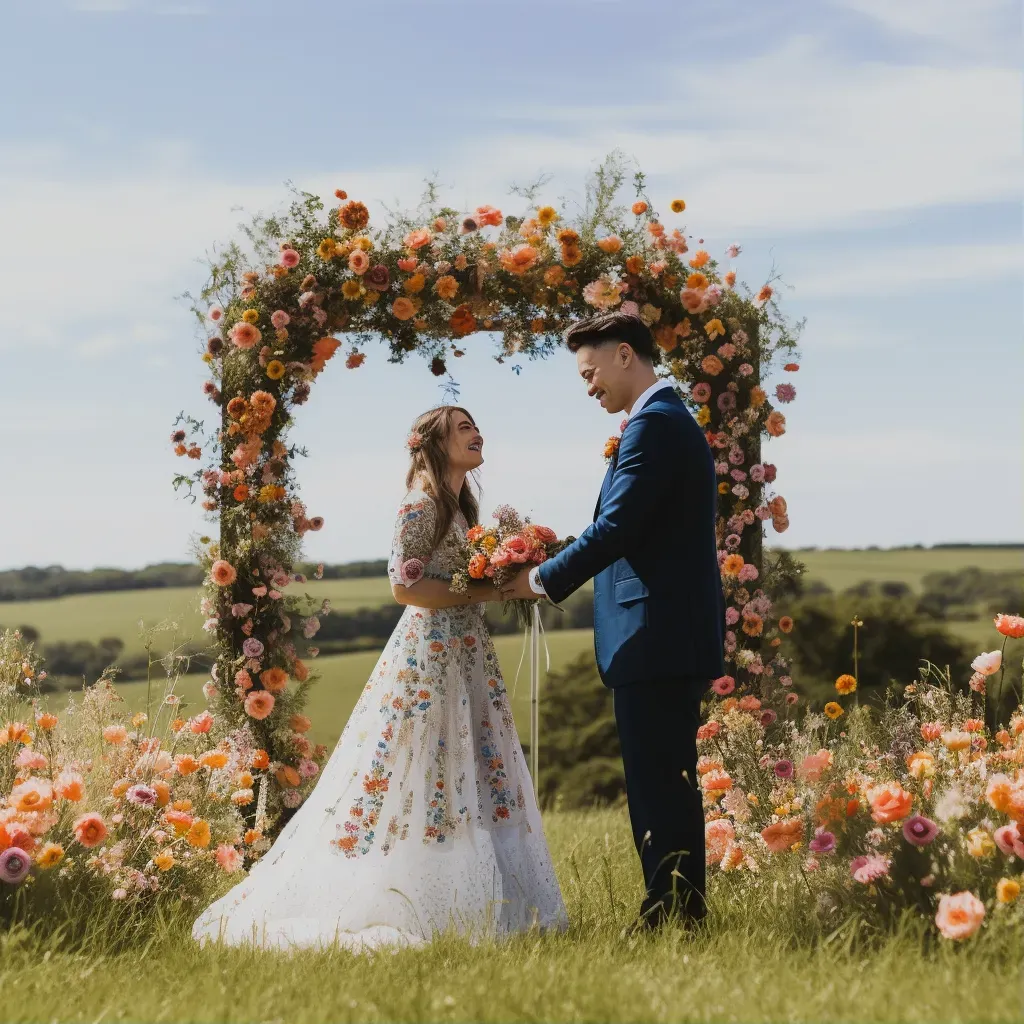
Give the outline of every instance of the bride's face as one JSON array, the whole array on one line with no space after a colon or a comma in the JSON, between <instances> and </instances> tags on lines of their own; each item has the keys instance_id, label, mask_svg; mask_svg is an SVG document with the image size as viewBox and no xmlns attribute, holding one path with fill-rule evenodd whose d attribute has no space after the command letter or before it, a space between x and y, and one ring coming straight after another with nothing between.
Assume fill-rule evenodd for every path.
<instances>
[{"instance_id":1,"label":"bride's face","mask_svg":"<svg viewBox=\"0 0 1024 1024\"><path fill-rule=\"evenodd\" d=\"M484 462L482 453L483 439L473 420L460 410L456 410L451 417L449 424L448 455L450 466L454 469L467 472L477 469Z\"/></svg>"}]
</instances>

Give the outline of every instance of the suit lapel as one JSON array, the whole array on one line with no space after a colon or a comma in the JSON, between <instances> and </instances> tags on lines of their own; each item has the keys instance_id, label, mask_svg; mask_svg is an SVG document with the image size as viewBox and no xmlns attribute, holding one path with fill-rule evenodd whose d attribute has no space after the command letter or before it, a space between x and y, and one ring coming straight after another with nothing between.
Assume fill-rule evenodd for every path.
<instances>
[{"instance_id":1,"label":"suit lapel","mask_svg":"<svg viewBox=\"0 0 1024 1024\"><path fill-rule=\"evenodd\" d=\"M617 452L610 462L603 481L598 500L595 507L594 516L595 522L598 517L604 497L609 487L613 475L617 460Z\"/></svg>"}]
</instances>

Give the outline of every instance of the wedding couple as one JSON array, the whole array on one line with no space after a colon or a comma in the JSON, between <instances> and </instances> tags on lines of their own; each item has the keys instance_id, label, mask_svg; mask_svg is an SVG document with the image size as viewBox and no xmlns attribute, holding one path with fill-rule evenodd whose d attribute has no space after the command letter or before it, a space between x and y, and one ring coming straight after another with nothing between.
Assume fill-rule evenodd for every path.
<instances>
[{"instance_id":1,"label":"wedding couple","mask_svg":"<svg viewBox=\"0 0 1024 1024\"><path fill-rule=\"evenodd\" d=\"M195 938L283 947L337 943L357 950L395 943L422 943L450 926L472 937L567 926L567 917L497 659L483 616L485 603L523 597L559 602L594 578L594 637L600 677L612 690L633 834L646 888L635 928L658 928L673 916L690 925L705 916L704 828L695 752L701 698L711 679L723 675L723 606L715 533L717 485L712 455L701 430L669 383L655 375L659 354L649 328L635 315L611 313L574 324L564 335L590 396L611 414L628 416L598 499L593 523L563 552L517 577L500 592L487 580L472 583L467 593L452 593L448 580L464 564L463 539L479 512L466 477L482 464L483 437L468 411L448 405L420 416L410 437L411 460L388 569L393 591L403 614L312 793L246 879L204 912L193 928Z\"/></svg>"}]
</instances>

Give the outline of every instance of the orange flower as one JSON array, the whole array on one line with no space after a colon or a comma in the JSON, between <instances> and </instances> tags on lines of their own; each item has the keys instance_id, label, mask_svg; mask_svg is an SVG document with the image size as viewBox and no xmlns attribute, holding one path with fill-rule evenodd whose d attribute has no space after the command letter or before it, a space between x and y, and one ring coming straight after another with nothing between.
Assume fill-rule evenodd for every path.
<instances>
[{"instance_id":1,"label":"orange flower","mask_svg":"<svg viewBox=\"0 0 1024 1024\"><path fill-rule=\"evenodd\" d=\"M259 770L266 769L269 765L269 756L267 751L263 749L257 749L254 753L252 759L252 768Z\"/></svg>"},{"instance_id":2,"label":"orange flower","mask_svg":"<svg viewBox=\"0 0 1024 1024\"><path fill-rule=\"evenodd\" d=\"M794 626L794 620L789 616L782 616L779 620L778 624L780 631L787 634L791 632Z\"/></svg>"},{"instance_id":3,"label":"orange flower","mask_svg":"<svg viewBox=\"0 0 1024 1024\"><path fill-rule=\"evenodd\" d=\"M249 489L247 485L243 484L239 484L234 488L233 495L234 499L239 502L243 502L247 500L249 496Z\"/></svg>"},{"instance_id":4,"label":"orange flower","mask_svg":"<svg viewBox=\"0 0 1024 1024\"><path fill-rule=\"evenodd\" d=\"M234 567L230 563L223 559L219 559L212 564L210 571L210 579L216 585L222 587L228 586L234 583L237 577L237 573Z\"/></svg>"},{"instance_id":5,"label":"orange flower","mask_svg":"<svg viewBox=\"0 0 1024 1024\"><path fill-rule=\"evenodd\" d=\"M783 414L777 410L773 410L768 416L765 422L765 428L769 435L776 437L782 436L785 432L785 418Z\"/></svg>"},{"instance_id":6,"label":"orange flower","mask_svg":"<svg viewBox=\"0 0 1024 1024\"><path fill-rule=\"evenodd\" d=\"M244 835L244 841L248 846L258 841L262 838L262 832L255 829L248 829Z\"/></svg>"},{"instance_id":7,"label":"orange flower","mask_svg":"<svg viewBox=\"0 0 1024 1024\"><path fill-rule=\"evenodd\" d=\"M58 775L54 783L54 787L57 797L72 802L76 802L82 799L84 792L84 778L76 772L65 771Z\"/></svg>"},{"instance_id":8,"label":"orange flower","mask_svg":"<svg viewBox=\"0 0 1024 1024\"><path fill-rule=\"evenodd\" d=\"M579 234L573 229L567 227L559 230L556 234L556 240L562 245L576 245L579 241Z\"/></svg>"},{"instance_id":9,"label":"orange flower","mask_svg":"<svg viewBox=\"0 0 1024 1024\"><path fill-rule=\"evenodd\" d=\"M753 614L744 616L742 629L744 633L752 637L761 635L763 628L763 622L760 616Z\"/></svg>"},{"instance_id":10,"label":"orange flower","mask_svg":"<svg viewBox=\"0 0 1024 1024\"><path fill-rule=\"evenodd\" d=\"M421 273L417 273L412 276L403 282L403 289L410 294L417 294L422 291L425 285L425 276ZM399 319L403 319L401 316Z\"/></svg>"},{"instance_id":11,"label":"orange flower","mask_svg":"<svg viewBox=\"0 0 1024 1024\"><path fill-rule=\"evenodd\" d=\"M896 782L890 782L869 789L866 795L872 811L872 817L874 821L885 824L901 820L909 815L912 809L913 801L913 796L905 790Z\"/></svg>"},{"instance_id":12,"label":"orange flower","mask_svg":"<svg viewBox=\"0 0 1024 1024\"><path fill-rule=\"evenodd\" d=\"M261 672L260 679L265 689L272 693L282 692L286 687L288 680L288 675L284 670L278 667L272 667Z\"/></svg>"},{"instance_id":13,"label":"orange flower","mask_svg":"<svg viewBox=\"0 0 1024 1024\"><path fill-rule=\"evenodd\" d=\"M738 554L734 553L727 556L723 561L721 569L723 575L737 575L740 571L745 563L743 557Z\"/></svg>"},{"instance_id":14,"label":"orange flower","mask_svg":"<svg viewBox=\"0 0 1024 1024\"><path fill-rule=\"evenodd\" d=\"M723 276L723 281L727 288L732 288L735 284L737 276L736 271L730 270Z\"/></svg>"},{"instance_id":15,"label":"orange flower","mask_svg":"<svg viewBox=\"0 0 1024 1024\"><path fill-rule=\"evenodd\" d=\"M471 333L477 329L477 323L476 319L468 305L463 304L456 308L449 320L449 325L455 337L462 337Z\"/></svg>"},{"instance_id":16,"label":"orange flower","mask_svg":"<svg viewBox=\"0 0 1024 1024\"><path fill-rule=\"evenodd\" d=\"M703 358L701 365L702 371L711 376L716 376L721 373L724 368L723 363L716 355L710 354Z\"/></svg>"},{"instance_id":17,"label":"orange flower","mask_svg":"<svg viewBox=\"0 0 1024 1024\"><path fill-rule=\"evenodd\" d=\"M581 262L582 258L582 250L576 245L563 245L561 253L561 261L564 266L569 267L574 266Z\"/></svg>"},{"instance_id":18,"label":"orange flower","mask_svg":"<svg viewBox=\"0 0 1024 1024\"><path fill-rule=\"evenodd\" d=\"M756 302L763 303L770 299L773 293L771 286L766 284L760 289L756 298Z\"/></svg>"},{"instance_id":19,"label":"orange flower","mask_svg":"<svg viewBox=\"0 0 1024 1024\"><path fill-rule=\"evenodd\" d=\"M635 201L632 205L631 209L633 214L639 216L646 212L648 208L648 204L643 201Z\"/></svg>"},{"instance_id":20,"label":"orange flower","mask_svg":"<svg viewBox=\"0 0 1024 1024\"><path fill-rule=\"evenodd\" d=\"M289 720L290 727L295 731L301 733L307 732L311 726L311 721L307 716L300 714L293 714Z\"/></svg>"},{"instance_id":21,"label":"orange flower","mask_svg":"<svg viewBox=\"0 0 1024 1024\"><path fill-rule=\"evenodd\" d=\"M410 299L403 295L395 300L392 306L392 312L396 319L402 321L406 321L412 318L416 312L416 308Z\"/></svg>"},{"instance_id":22,"label":"orange flower","mask_svg":"<svg viewBox=\"0 0 1024 1024\"><path fill-rule=\"evenodd\" d=\"M994 624L997 630L1000 634L1009 638L1018 639L1024 637L1024 617L1015 615L999 614L994 618Z\"/></svg>"},{"instance_id":23,"label":"orange flower","mask_svg":"<svg viewBox=\"0 0 1024 1024\"><path fill-rule=\"evenodd\" d=\"M708 252L704 250L698 250L689 261L690 268L698 269L706 265L710 261L710 256Z\"/></svg>"},{"instance_id":24,"label":"orange flower","mask_svg":"<svg viewBox=\"0 0 1024 1024\"><path fill-rule=\"evenodd\" d=\"M642 272L645 266L645 261L641 256L633 255L626 259L625 264L625 269L629 274L638 275Z\"/></svg>"},{"instance_id":25,"label":"orange flower","mask_svg":"<svg viewBox=\"0 0 1024 1024\"><path fill-rule=\"evenodd\" d=\"M489 561L485 555L478 553L473 556L470 561L468 567L468 572L471 577L475 579L483 579L485 574L485 570Z\"/></svg>"},{"instance_id":26,"label":"orange flower","mask_svg":"<svg viewBox=\"0 0 1024 1024\"><path fill-rule=\"evenodd\" d=\"M8 798L8 804L17 811L22 813L46 811L51 805L53 800L53 791L51 783L46 779L31 778L13 787Z\"/></svg>"},{"instance_id":27,"label":"orange flower","mask_svg":"<svg viewBox=\"0 0 1024 1024\"><path fill-rule=\"evenodd\" d=\"M597 245L605 254L613 254L621 250L623 246L622 240L616 235L609 235L598 240Z\"/></svg>"},{"instance_id":28,"label":"orange flower","mask_svg":"<svg viewBox=\"0 0 1024 1024\"><path fill-rule=\"evenodd\" d=\"M480 227L487 226L500 226L503 220L503 216L500 210L488 205L484 205L477 208L475 212L475 220Z\"/></svg>"},{"instance_id":29,"label":"orange flower","mask_svg":"<svg viewBox=\"0 0 1024 1024\"><path fill-rule=\"evenodd\" d=\"M698 290L703 290L707 288L709 284L708 278L702 273L698 272L693 272L687 278L685 284L686 288Z\"/></svg>"},{"instance_id":30,"label":"orange flower","mask_svg":"<svg viewBox=\"0 0 1024 1024\"><path fill-rule=\"evenodd\" d=\"M545 270L543 277L545 284L551 287L557 287L565 278L565 273L561 266L553 266Z\"/></svg>"},{"instance_id":31,"label":"orange flower","mask_svg":"<svg viewBox=\"0 0 1024 1024\"><path fill-rule=\"evenodd\" d=\"M847 695L854 692L857 688L857 681L854 676L847 674L842 674L835 680L835 689L841 695Z\"/></svg>"},{"instance_id":32,"label":"orange flower","mask_svg":"<svg viewBox=\"0 0 1024 1024\"><path fill-rule=\"evenodd\" d=\"M153 857L153 864L160 872L165 872L175 865L175 858L169 850L165 850Z\"/></svg>"},{"instance_id":33,"label":"orange flower","mask_svg":"<svg viewBox=\"0 0 1024 1024\"><path fill-rule=\"evenodd\" d=\"M974 935L980 927L985 916L985 905L969 891L964 891L954 894L943 894L940 898L935 918L936 925L943 937L958 941Z\"/></svg>"},{"instance_id":34,"label":"orange flower","mask_svg":"<svg viewBox=\"0 0 1024 1024\"><path fill-rule=\"evenodd\" d=\"M432 239L432 235L429 229L423 227L412 230L404 236L403 243L410 249L415 250L423 247L429 244Z\"/></svg>"},{"instance_id":35,"label":"orange flower","mask_svg":"<svg viewBox=\"0 0 1024 1024\"><path fill-rule=\"evenodd\" d=\"M197 771L200 765L197 759L189 754L182 754L175 757L175 768L178 773L183 776L187 776Z\"/></svg>"},{"instance_id":36,"label":"orange flower","mask_svg":"<svg viewBox=\"0 0 1024 1024\"><path fill-rule=\"evenodd\" d=\"M157 807L165 807L170 801L170 786L164 780L156 779L150 783L157 795Z\"/></svg>"},{"instance_id":37,"label":"orange flower","mask_svg":"<svg viewBox=\"0 0 1024 1024\"><path fill-rule=\"evenodd\" d=\"M50 731L58 724L58 720L56 716L45 712L40 714L36 718L36 723L39 728L45 731Z\"/></svg>"},{"instance_id":38,"label":"orange flower","mask_svg":"<svg viewBox=\"0 0 1024 1024\"><path fill-rule=\"evenodd\" d=\"M294 788L300 786L301 778L296 769L289 765L282 765L275 773L275 778L282 788Z\"/></svg>"},{"instance_id":39,"label":"orange flower","mask_svg":"<svg viewBox=\"0 0 1024 1024\"><path fill-rule=\"evenodd\" d=\"M48 869L53 867L60 863L64 856L64 847L57 843L49 842L44 845L37 856L36 861L39 866L44 869Z\"/></svg>"},{"instance_id":40,"label":"orange flower","mask_svg":"<svg viewBox=\"0 0 1024 1024\"><path fill-rule=\"evenodd\" d=\"M445 275L438 278L433 287L433 291L441 298L447 301L453 298L458 292L458 283L455 277L449 275Z\"/></svg>"},{"instance_id":41,"label":"orange flower","mask_svg":"<svg viewBox=\"0 0 1024 1024\"><path fill-rule=\"evenodd\" d=\"M257 721L266 719L272 712L275 701L274 695L265 690L249 692L244 701L244 707L246 714Z\"/></svg>"},{"instance_id":42,"label":"orange flower","mask_svg":"<svg viewBox=\"0 0 1024 1024\"><path fill-rule=\"evenodd\" d=\"M310 361L310 366L314 373L319 373L325 368L326 362L331 359L341 344L340 340L330 337L324 337L316 341L313 346L313 357Z\"/></svg>"},{"instance_id":43,"label":"orange flower","mask_svg":"<svg viewBox=\"0 0 1024 1024\"><path fill-rule=\"evenodd\" d=\"M228 756L224 751L218 750L211 750L202 754L199 758L199 763L203 766L212 770L216 770L225 767L228 762Z\"/></svg>"},{"instance_id":44,"label":"orange flower","mask_svg":"<svg viewBox=\"0 0 1024 1024\"><path fill-rule=\"evenodd\" d=\"M363 203L355 201L349 201L338 210L338 220L344 227L354 231L363 229L369 223L369 211Z\"/></svg>"},{"instance_id":45,"label":"orange flower","mask_svg":"<svg viewBox=\"0 0 1024 1024\"><path fill-rule=\"evenodd\" d=\"M201 819L197 819L190 826L185 836L187 843L196 848L205 848L210 844L212 836L209 823Z\"/></svg>"},{"instance_id":46,"label":"orange flower","mask_svg":"<svg viewBox=\"0 0 1024 1024\"><path fill-rule=\"evenodd\" d=\"M510 250L506 249L498 253L499 262L503 269L515 275L521 275L525 273L535 265L539 255L536 249L528 244L521 244Z\"/></svg>"},{"instance_id":47,"label":"orange flower","mask_svg":"<svg viewBox=\"0 0 1024 1024\"><path fill-rule=\"evenodd\" d=\"M107 828L101 816L94 811L81 816L74 822L73 829L77 841L83 846L90 848L97 846L106 838Z\"/></svg>"},{"instance_id":48,"label":"orange flower","mask_svg":"<svg viewBox=\"0 0 1024 1024\"><path fill-rule=\"evenodd\" d=\"M794 817L771 824L761 831L761 835L770 851L774 853L781 853L790 850L794 844L802 841L804 832L802 818Z\"/></svg>"},{"instance_id":49,"label":"orange flower","mask_svg":"<svg viewBox=\"0 0 1024 1024\"><path fill-rule=\"evenodd\" d=\"M749 398L749 403L751 407L756 409L763 405L767 398L766 394L760 386L754 386L751 390Z\"/></svg>"},{"instance_id":50,"label":"orange flower","mask_svg":"<svg viewBox=\"0 0 1024 1024\"><path fill-rule=\"evenodd\" d=\"M266 368L266 375L273 380L279 380L284 376L286 369L283 363L279 360L274 359L268 362Z\"/></svg>"},{"instance_id":51,"label":"orange flower","mask_svg":"<svg viewBox=\"0 0 1024 1024\"><path fill-rule=\"evenodd\" d=\"M671 212L678 213L684 212L686 208L686 202L682 199L675 199L671 201L670 206Z\"/></svg>"},{"instance_id":52,"label":"orange flower","mask_svg":"<svg viewBox=\"0 0 1024 1024\"><path fill-rule=\"evenodd\" d=\"M309 676L309 671L304 662L300 659L296 659L292 667L292 673L298 682L303 682L307 680Z\"/></svg>"}]
</instances>

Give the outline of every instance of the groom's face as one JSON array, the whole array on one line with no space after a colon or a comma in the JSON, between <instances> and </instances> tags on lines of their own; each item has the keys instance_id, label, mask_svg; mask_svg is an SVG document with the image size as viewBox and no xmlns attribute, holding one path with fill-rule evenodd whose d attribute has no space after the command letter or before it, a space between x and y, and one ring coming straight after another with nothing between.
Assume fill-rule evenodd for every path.
<instances>
[{"instance_id":1,"label":"groom's face","mask_svg":"<svg viewBox=\"0 0 1024 1024\"><path fill-rule=\"evenodd\" d=\"M628 372L635 357L632 347L625 343L608 342L597 346L586 345L579 348L576 353L578 369L581 376L586 383L588 396L597 401L609 413L617 413L624 410L629 399L630 391Z\"/></svg>"}]
</instances>

